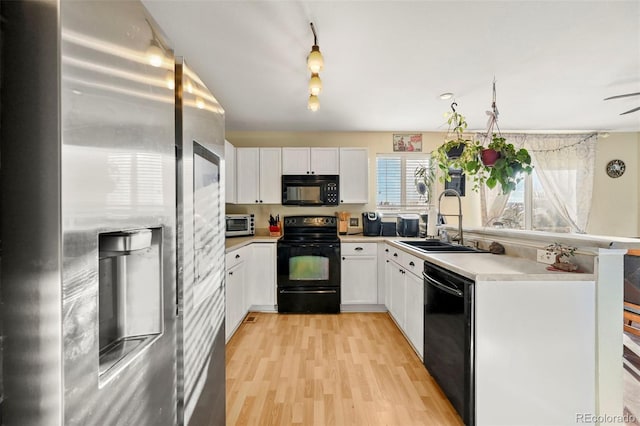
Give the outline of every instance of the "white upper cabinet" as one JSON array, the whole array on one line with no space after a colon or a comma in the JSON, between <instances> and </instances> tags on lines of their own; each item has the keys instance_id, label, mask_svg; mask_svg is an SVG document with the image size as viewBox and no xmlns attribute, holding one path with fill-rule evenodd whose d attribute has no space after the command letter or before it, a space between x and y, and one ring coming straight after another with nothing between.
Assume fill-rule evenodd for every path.
<instances>
[{"instance_id":1,"label":"white upper cabinet","mask_svg":"<svg viewBox=\"0 0 640 426\"><path fill-rule=\"evenodd\" d=\"M229 142L225 140L225 202L235 204L236 202L236 176L235 172L236 168L236 148Z\"/></svg>"},{"instance_id":2,"label":"white upper cabinet","mask_svg":"<svg viewBox=\"0 0 640 426\"><path fill-rule=\"evenodd\" d=\"M311 170L311 174L328 175L335 175L339 174L339 167L340 159L339 148L310 148Z\"/></svg>"},{"instance_id":3,"label":"white upper cabinet","mask_svg":"<svg viewBox=\"0 0 640 426\"><path fill-rule=\"evenodd\" d=\"M275 204L281 204L281 177L282 173L281 156L281 148L260 148L260 203Z\"/></svg>"},{"instance_id":4,"label":"white upper cabinet","mask_svg":"<svg viewBox=\"0 0 640 426\"><path fill-rule=\"evenodd\" d=\"M353 203L364 204L368 203L368 192L369 186L368 179L369 175L368 164L368 148L340 148L340 164L339 173L340 203Z\"/></svg>"},{"instance_id":5,"label":"white upper cabinet","mask_svg":"<svg viewBox=\"0 0 640 426\"><path fill-rule=\"evenodd\" d=\"M297 147L286 147L282 149L282 174L287 175L315 174L318 175L334 175L339 174L339 168L340 160L338 148L319 148Z\"/></svg>"},{"instance_id":6,"label":"white upper cabinet","mask_svg":"<svg viewBox=\"0 0 640 426\"><path fill-rule=\"evenodd\" d=\"M241 204L281 204L281 148L236 148L236 182L237 186L236 203Z\"/></svg>"}]
</instances>

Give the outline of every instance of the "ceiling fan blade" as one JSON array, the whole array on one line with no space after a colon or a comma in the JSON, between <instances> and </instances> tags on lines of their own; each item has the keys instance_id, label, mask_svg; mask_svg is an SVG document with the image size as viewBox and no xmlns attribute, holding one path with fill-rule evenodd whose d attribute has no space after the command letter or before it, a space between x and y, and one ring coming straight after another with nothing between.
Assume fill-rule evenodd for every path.
<instances>
[{"instance_id":1,"label":"ceiling fan blade","mask_svg":"<svg viewBox=\"0 0 640 426\"><path fill-rule=\"evenodd\" d=\"M636 107L636 108L629 110L620 114L621 115L623 115L635 112L640 110L640 107Z\"/></svg>"},{"instance_id":2,"label":"ceiling fan blade","mask_svg":"<svg viewBox=\"0 0 640 426\"><path fill-rule=\"evenodd\" d=\"M619 95L608 97L603 100L608 100L621 98L635 96L640 95L640 92L635 92L637 93L631 93Z\"/></svg>"}]
</instances>

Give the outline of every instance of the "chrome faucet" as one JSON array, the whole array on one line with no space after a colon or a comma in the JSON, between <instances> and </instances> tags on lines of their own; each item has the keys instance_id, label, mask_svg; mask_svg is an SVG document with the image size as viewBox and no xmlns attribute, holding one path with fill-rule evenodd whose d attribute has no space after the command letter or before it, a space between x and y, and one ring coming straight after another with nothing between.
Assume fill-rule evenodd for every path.
<instances>
[{"instance_id":1,"label":"chrome faucet","mask_svg":"<svg viewBox=\"0 0 640 426\"><path fill-rule=\"evenodd\" d=\"M458 216L458 230L459 244L464 245L463 237L462 222L462 218L461 199L460 194L456 191L452 189L446 189L439 195L438 202L438 213L442 216ZM455 195L457 197L458 201L459 210L457 215L450 214L446 215L444 214L440 214L441 210L440 206L442 197L447 194Z\"/></svg>"}]
</instances>

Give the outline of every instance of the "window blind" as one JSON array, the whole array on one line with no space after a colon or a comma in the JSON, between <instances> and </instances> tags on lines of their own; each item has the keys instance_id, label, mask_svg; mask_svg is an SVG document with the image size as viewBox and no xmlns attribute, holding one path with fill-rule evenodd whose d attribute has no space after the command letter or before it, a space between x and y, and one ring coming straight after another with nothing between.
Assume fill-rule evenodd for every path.
<instances>
[{"instance_id":1,"label":"window blind","mask_svg":"<svg viewBox=\"0 0 640 426\"><path fill-rule=\"evenodd\" d=\"M426 154L378 154L376 158L377 174L377 197L376 201L379 208L386 208L394 210L399 210L408 208L425 207L425 198L415 190L414 173L418 166L429 166L430 156Z\"/></svg>"}]
</instances>

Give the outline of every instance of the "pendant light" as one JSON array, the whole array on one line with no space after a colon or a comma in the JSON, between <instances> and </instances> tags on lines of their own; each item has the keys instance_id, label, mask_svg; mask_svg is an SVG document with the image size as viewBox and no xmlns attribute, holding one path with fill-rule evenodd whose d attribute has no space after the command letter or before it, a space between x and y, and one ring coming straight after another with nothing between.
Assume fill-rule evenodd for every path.
<instances>
[{"instance_id":1,"label":"pendant light","mask_svg":"<svg viewBox=\"0 0 640 426\"><path fill-rule=\"evenodd\" d=\"M312 94L312 95L309 96L308 103L308 109L314 112L318 110L319 108L319 100L317 96Z\"/></svg>"},{"instance_id":2,"label":"pendant light","mask_svg":"<svg viewBox=\"0 0 640 426\"><path fill-rule=\"evenodd\" d=\"M314 43L310 52L307 58L307 66L311 72L311 76L308 87L310 95L308 101L308 109L314 112L319 109L319 102L318 95L322 89L322 82L319 76L319 71L323 70L324 61L318 45L316 32L313 24L311 21L310 25L314 38Z\"/></svg>"},{"instance_id":3,"label":"pendant light","mask_svg":"<svg viewBox=\"0 0 640 426\"><path fill-rule=\"evenodd\" d=\"M320 51L319 47L317 43L317 35L313 23L310 23L311 28L314 36L314 44L312 47L312 49L307 58L307 63L309 70L313 73L317 73L323 69L324 63L323 57Z\"/></svg>"},{"instance_id":4,"label":"pendant light","mask_svg":"<svg viewBox=\"0 0 640 426\"><path fill-rule=\"evenodd\" d=\"M321 92L322 86L322 82L317 73L312 73L311 80L310 78L309 85L309 93L312 95L316 95L316 96Z\"/></svg>"}]
</instances>

